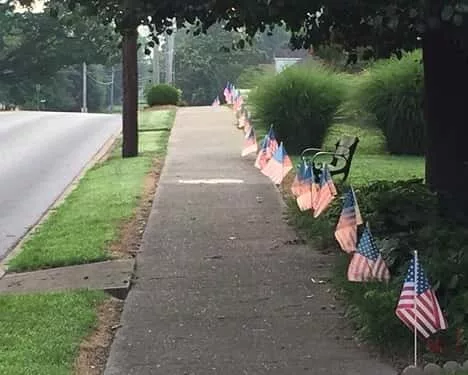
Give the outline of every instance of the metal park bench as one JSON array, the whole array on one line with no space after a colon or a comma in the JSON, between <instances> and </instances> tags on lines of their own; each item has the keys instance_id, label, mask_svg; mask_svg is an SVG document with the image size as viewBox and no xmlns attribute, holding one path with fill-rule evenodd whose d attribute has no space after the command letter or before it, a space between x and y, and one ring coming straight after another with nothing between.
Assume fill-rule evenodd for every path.
<instances>
[{"instance_id":1,"label":"metal park bench","mask_svg":"<svg viewBox=\"0 0 468 375\"><path fill-rule=\"evenodd\" d=\"M327 151L317 148L307 148L302 151L301 158L312 165L315 175L319 177L324 164L324 159L328 159L327 163L331 176L343 174L342 182L346 180L349 174L351 163L359 141L358 137L345 135L341 137L335 146L335 151ZM309 153L313 153L312 155L308 156ZM318 159L322 159L323 161L319 161Z\"/></svg>"}]
</instances>

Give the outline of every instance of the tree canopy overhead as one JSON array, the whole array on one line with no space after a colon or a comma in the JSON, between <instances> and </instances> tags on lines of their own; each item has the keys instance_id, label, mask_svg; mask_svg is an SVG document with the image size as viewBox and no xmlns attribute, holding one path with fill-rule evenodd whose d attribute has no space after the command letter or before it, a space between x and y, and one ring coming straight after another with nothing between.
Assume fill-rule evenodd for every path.
<instances>
[{"instance_id":1,"label":"tree canopy overhead","mask_svg":"<svg viewBox=\"0 0 468 375\"><path fill-rule=\"evenodd\" d=\"M467 32L466 15L468 11L468 2L464 0L389 0L385 1L339 0L189 0L59 0L49 0L52 12L63 4L72 9L78 6L85 8L88 14L99 17L105 23L114 23L120 31L140 25L148 25L155 34L166 32L172 25L172 18L176 18L179 28L184 27L187 22L198 27L198 31L204 31L217 22L224 21L226 30L243 30L247 39L252 38L258 31L262 32L277 25L285 24L292 33L291 44L297 48L306 47L332 40L341 44L350 51L358 46L371 46L375 55L384 56L395 50L404 49L412 49L420 45L419 39L427 29L440 27L443 23L457 26L461 32ZM23 4L30 5L34 0L20 0Z\"/></svg>"},{"instance_id":2,"label":"tree canopy overhead","mask_svg":"<svg viewBox=\"0 0 468 375\"><path fill-rule=\"evenodd\" d=\"M25 108L39 108L39 99L47 100L46 106L42 105L41 109L76 110L80 108L82 78L81 65L84 61L90 64L104 64L118 61L120 54L118 46L119 35L114 32L113 27L104 25L94 17L85 17L79 12L71 12L67 9L61 9L57 17L50 17L46 13L18 12L6 4L0 4L0 102L10 102ZM91 79L88 86L88 95L91 100L89 108L100 109L100 97L104 87L97 87ZM99 71L94 72L94 67L90 66L89 74L99 75Z\"/></svg>"},{"instance_id":3,"label":"tree canopy overhead","mask_svg":"<svg viewBox=\"0 0 468 375\"><path fill-rule=\"evenodd\" d=\"M47 79L63 67L87 61L89 63L104 63L119 56L117 46L117 37L109 26L104 26L95 19L82 17L80 13L65 12L61 10L57 17L53 18L40 13L33 13L29 12L19 13L13 12L8 6L0 4L0 82L6 83L10 81L14 83L26 77L38 83Z\"/></svg>"},{"instance_id":4,"label":"tree canopy overhead","mask_svg":"<svg viewBox=\"0 0 468 375\"><path fill-rule=\"evenodd\" d=\"M72 9L78 6L86 10L88 15L96 16L106 23L113 23L124 36L123 60L126 67L124 83L128 89L124 107L124 149L131 144L123 156L137 156L136 110L136 28L140 25L148 25L155 35L171 30L172 20L176 18L179 29L187 24L195 25L197 32L204 31L217 22L222 22L226 30L240 31L248 41L257 33L281 24L286 26L291 33L291 45L296 48L313 46L329 42L338 43L351 52L356 47L369 47L369 56L384 57L403 49L411 49L422 45L425 77L425 107L427 135L426 178L430 186L444 198L447 211L460 210L468 222L468 166L465 140L468 136L465 124L468 80L468 0L243 0L48 0L54 14L54 7L64 4ZM34 0L18 0L23 4L30 4ZM239 46L246 43L241 39Z\"/></svg>"}]
</instances>

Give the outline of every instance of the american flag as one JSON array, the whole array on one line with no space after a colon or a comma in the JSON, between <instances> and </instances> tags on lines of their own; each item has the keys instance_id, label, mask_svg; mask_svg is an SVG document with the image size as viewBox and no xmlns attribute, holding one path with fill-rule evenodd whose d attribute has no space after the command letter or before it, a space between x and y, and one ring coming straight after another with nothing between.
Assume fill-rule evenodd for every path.
<instances>
[{"instance_id":1,"label":"american flag","mask_svg":"<svg viewBox=\"0 0 468 375\"><path fill-rule=\"evenodd\" d=\"M337 192L329 171L328 166L324 165L321 175L320 182L320 187L318 192L316 198L315 202L313 202L314 212L314 217L316 218L327 209L329 205L333 200L337 194Z\"/></svg>"},{"instance_id":2,"label":"american flag","mask_svg":"<svg viewBox=\"0 0 468 375\"><path fill-rule=\"evenodd\" d=\"M237 91L234 103L234 108L233 108L236 112L241 110L243 103L243 98L239 91Z\"/></svg>"},{"instance_id":3,"label":"american flag","mask_svg":"<svg viewBox=\"0 0 468 375\"><path fill-rule=\"evenodd\" d=\"M214 100L212 104L212 106L220 106L220 101L218 95Z\"/></svg>"},{"instance_id":4,"label":"american flag","mask_svg":"<svg viewBox=\"0 0 468 375\"><path fill-rule=\"evenodd\" d=\"M281 184L281 183L284 178L289 172L293 167L291 160L287 154L282 141L273 156L268 162L266 166L262 169L262 173L267 176L277 185Z\"/></svg>"},{"instance_id":5,"label":"american flag","mask_svg":"<svg viewBox=\"0 0 468 375\"><path fill-rule=\"evenodd\" d=\"M255 167L261 170L265 167L268 161L267 152L268 143L269 143L268 135L267 133L262 141L261 145L260 150L257 155L255 162Z\"/></svg>"},{"instance_id":6,"label":"american flag","mask_svg":"<svg viewBox=\"0 0 468 375\"><path fill-rule=\"evenodd\" d=\"M232 104L233 94L233 87L231 83L229 82L227 82L227 84L225 88L223 93L224 93L226 103L228 104Z\"/></svg>"},{"instance_id":7,"label":"american flag","mask_svg":"<svg viewBox=\"0 0 468 375\"><path fill-rule=\"evenodd\" d=\"M234 111L237 107L238 100L240 95L240 93L232 84L231 93L231 103L233 106Z\"/></svg>"},{"instance_id":8,"label":"american flag","mask_svg":"<svg viewBox=\"0 0 468 375\"><path fill-rule=\"evenodd\" d=\"M253 128L251 127L249 132L244 138L244 144L241 156L245 156L252 153L256 153L258 149L257 141L256 140L256 136Z\"/></svg>"},{"instance_id":9,"label":"american flag","mask_svg":"<svg viewBox=\"0 0 468 375\"><path fill-rule=\"evenodd\" d=\"M245 127L246 125L246 116L245 112L241 112L243 113L240 113L238 121L238 128L241 129Z\"/></svg>"},{"instance_id":10,"label":"american flag","mask_svg":"<svg viewBox=\"0 0 468 375\"><path fill-rule=\"evenodd\" d=\"M245 117L244 115L244 125L243 129L244 133L245 134L249 133L251 128L252 128L251 121L247 114Z\"/></svg>"},{"instance_id":11,"label":"american flag","mask_svg":"<svg viewBox=\"0 0 468 375\"><path fill-rule=\"evenodd\" d=\"M447 323L439 305L437 298L428 281L423 268L415 255L411 261L396 310L396 314L399 319L412 330L416 328L417 332L425 338L436 332L447 328Z\"/></svg>"},{"instance_id":12,"label":"american flag","mask_svg":"<svg viewBox=\"0 0 468 375\"><path fill-rule=\"evenodd\" d=\"M354 190L351 188L345 193L342 211L335 231L335 237L343 251L350 253L356 251L357 239L357 229L359 225L363 224L363 222L355 194Z\"/></svg>"},{"instance_id":13,"label":"american flag","mask_svg":"<svg viewBox=\"0 0 468 375\"><path fill-rule=\"evenodd\" d=\"M303 183L304 189L301 193L297 198L296 201L300 210L305 211L313 209L319 189L319 185L316 180L312 167L309 163L304 174L304 178Z\"/></svg>"},{"instance_id":14,"label":"american flag","mask_svg":"<svg viewBox=\"0 0 468 375\"><path fill-rule=\"evenodd\" d=\"M265 136L262 142L261 146L260 151L257 156L255 163L255 167L261 170L263 169L276 151L278 147L278 143L277 143L275 134L272 125L269 131Z\"/></svg>"},{"instance_id":15,"label":"american flag","mask_svg":"<svg viewBox=\"0 0 468 375\"><path fill-rule=\"evenodd\" d=\"M267 157L268 160L272 158L278 148L278 143L276 139L276 136L272 125L268 133L268 143L266 151Z\"/></svg>"},{"instance_id":16,"label":"american flag","mask_svg":"<svg viewBox=\"0 0 468 375\"><path fill-rule=\"evenodd\" d=\"M376 245L369 228L366 226L363 231L357 247L357 251L354 253L348 268L348 281L360 282L372 280L387 281L390 279L390 273L380 252Z\"/></svg>"},{"instance_id":17,"label":"american flag","mask_svg":"<svg viewBox=\"0 0 468 375\"><path fill-rule=\"evenodd\" d=\"M302 193L305 187L307 190L307 186L304 186L304 179L305 174L307 167L307 165L303 158L301 161L296 170L296 175L294 180L291 186L291 190L292 194L296 197L299 197Z\"/></svg>"}]
</instances>

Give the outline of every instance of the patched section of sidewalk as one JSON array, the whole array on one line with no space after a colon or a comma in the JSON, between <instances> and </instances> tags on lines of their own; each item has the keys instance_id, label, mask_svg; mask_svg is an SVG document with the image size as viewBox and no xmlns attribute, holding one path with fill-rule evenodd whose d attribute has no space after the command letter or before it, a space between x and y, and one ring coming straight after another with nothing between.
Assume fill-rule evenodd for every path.
<instances>
[{"instance_id":1,"label":"patched section of sidewalk","mask_svg":"<svg viewBox=\"0 0 468 375\"><path fill-rule=\"evenodd\" d=\"M6 274L0 281L0 294L11 293L25 293L46 292L79 289L102 290L120 299L124 299L128 293L131 283L135 263L134 259L122 259L82 265L49 269L31 272Z\"/></svg>"}]
</instances>

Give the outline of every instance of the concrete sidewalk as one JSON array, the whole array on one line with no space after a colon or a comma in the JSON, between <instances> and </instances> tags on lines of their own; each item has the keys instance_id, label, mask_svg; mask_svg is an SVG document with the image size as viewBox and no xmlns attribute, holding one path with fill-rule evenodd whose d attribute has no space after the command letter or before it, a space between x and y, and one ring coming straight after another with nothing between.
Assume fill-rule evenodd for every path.
<instances>
[{"instance_id":1,"label":"concrete sidewalk","mask_svg":"<svg viewBox=\"0 0 468 375\"><path fill-rule=\"evenodd\" d=\"M241 160L242 135L234 126L234 115L226 108L199 107L179 109L170 140L169 151L137 262L137 279L126 301L122 323L112 347L105 375L198 375L215 374L226 375L263 374L392 375L396 373L388 366L380 363L354 344L341 311L335 306L328 282L330 258L295 243L296 234L286 223L283 216L284 204L277 189L253 165L253 159ZM239 179L243 183L193 184L193 179Z\"/></svg>"}]
</instances>

